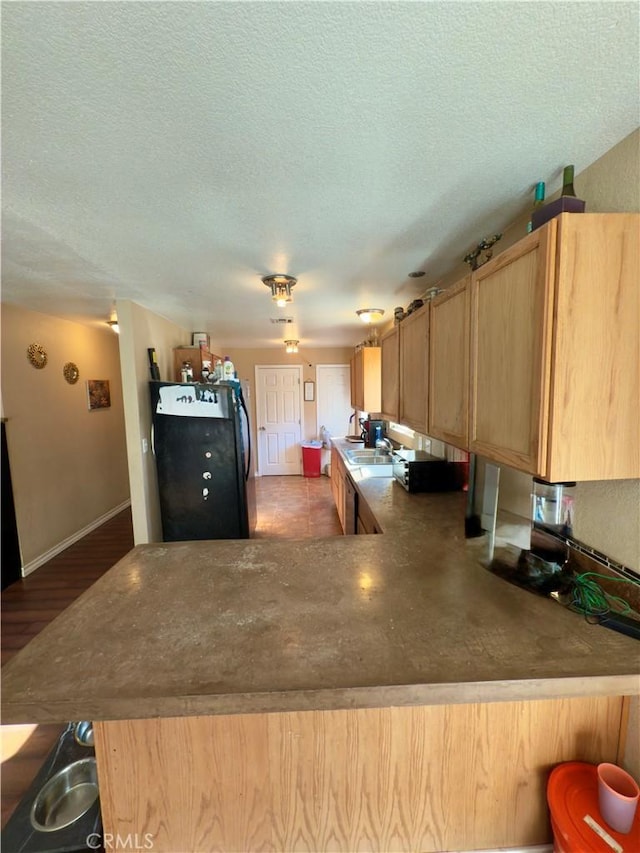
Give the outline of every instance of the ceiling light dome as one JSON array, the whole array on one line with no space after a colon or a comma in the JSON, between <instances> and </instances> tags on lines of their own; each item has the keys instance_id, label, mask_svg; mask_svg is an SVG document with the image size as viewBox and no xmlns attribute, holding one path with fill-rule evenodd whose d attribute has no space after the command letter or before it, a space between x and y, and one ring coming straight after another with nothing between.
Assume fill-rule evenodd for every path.
<instances>
[{"instance_id":1,"label":"ceiling light dome","mask_svg":"<svg viewBox=\"0 0 640 853\"><path fill-rule=\"evenodd\" d=\"M271 289L272 298L278 307L284 307L293 301L291 291L297 282L297 278L284 274L272 274L261 278L263 284Z\"/></svg>"},{"instance_id":2,"label":"ceiling light dome","mask_svg":"<svg viewBox=\"0 0 640 853\"><path fill-rule=\"evenodd\" d=\"M384 314L384 310L379 308L366 308L357 310L356 313L364 323L371 323L379 321Z\"/></svg>"}]
</instances>

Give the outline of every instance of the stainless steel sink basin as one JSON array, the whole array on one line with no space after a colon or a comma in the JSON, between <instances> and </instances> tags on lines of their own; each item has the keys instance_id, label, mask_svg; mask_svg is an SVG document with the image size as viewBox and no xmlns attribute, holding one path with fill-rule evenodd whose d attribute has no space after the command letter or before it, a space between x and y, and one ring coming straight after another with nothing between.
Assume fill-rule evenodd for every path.
<instances>
[{"instance_id":1,"label":"stainless steel sink basin","mask_svg":"<svg viewBox=\"0 0 640 853\"><path fill-rule=\"evenodd\" d=\"M346 455L349 461L355 465L391 465L391 456L387 453L373 448L371 449L363 449L346 451Z\"/></svg>"},{"instance_id":2,"label":"stainless steel sink basin","mask_svg":"<svg viewBox=\"0 0 640 853\"><path fill-rule=\"evenodd\" d=\"M377 477L393 477L393 465L389 462L387 463L368 464L361 465L357 468L360 478Z\"/></svg>"},{"instance_id":3,"label":"stainless steel sink basin","mask_svg":"<svg viewBox=\"0 0 640 853\"><path fill-rule=\"evenodd\" d=\"M74 762L64 767L48 780L39 792L33 803L30 816L32 827L42 832L51 832L71 825L89 810L98 797L98 785L95 758L86 758Z\"/></svg>"}]
</instances>

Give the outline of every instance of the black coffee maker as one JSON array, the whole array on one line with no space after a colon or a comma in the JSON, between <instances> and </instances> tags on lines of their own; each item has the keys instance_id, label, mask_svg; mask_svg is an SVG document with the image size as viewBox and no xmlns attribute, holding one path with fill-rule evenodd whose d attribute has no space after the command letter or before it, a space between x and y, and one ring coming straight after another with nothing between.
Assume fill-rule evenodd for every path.
<instances>
[{"instance_id":1,"label":"black coffee maker","mask_svg":"<svg viewBox=\"0 0 640 853\"><path fill-rule=\"evenodd\" d=\"M377 438L383 437L383 420L361 419L359 420L362 430L361 437L367 447L375 448Z\"/></svg>"}]
</instances>

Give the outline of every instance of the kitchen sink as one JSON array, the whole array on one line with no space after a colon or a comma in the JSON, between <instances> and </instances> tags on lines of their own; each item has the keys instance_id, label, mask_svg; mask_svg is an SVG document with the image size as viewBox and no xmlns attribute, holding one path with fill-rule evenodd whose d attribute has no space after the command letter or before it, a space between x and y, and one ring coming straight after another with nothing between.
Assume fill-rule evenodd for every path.
<instances>
[{"instance_id":1,"label":"kitchen sink","mask_svg":"<svg viewBox=\"0 0 640 853\"><path fill-rule=\"evenodd\" d=\"M346 450L345 455L347 463L353 468L352 473L360 479L371 477L393 477L393 468L391 455L384 450L373 448L360 448L352 450Z\"/></svg>"},{"instance_id":2,"label":"kitchen sink","mask_svg":"<svg viewBox=\"0 0 640 853\"><path fill-rule=\"evenodd\" d=\"M392 465L390 453L371 448L373 449L362 449L350 451L346 451L345 455L351 464L358 465Z\"/></svg>"},{"instance_id":3,"label":"kitchen sink","mask_svg":"<svg viewBox=\"0 0 640 853\"><path fill-rule=\"evenodd\" d=\"M375 464L362 464L357 468L360 478L377 477L393 477L393 467L390 462L384 463L380 462Z\"/></svg>"}]
</instances>

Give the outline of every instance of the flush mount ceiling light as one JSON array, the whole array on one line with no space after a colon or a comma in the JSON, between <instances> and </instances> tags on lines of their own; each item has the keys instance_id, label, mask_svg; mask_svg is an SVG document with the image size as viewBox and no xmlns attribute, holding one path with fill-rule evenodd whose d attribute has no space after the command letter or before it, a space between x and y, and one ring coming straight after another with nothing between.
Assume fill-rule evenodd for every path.
<instances>
[{"instance_id":1,"label":"flush mount ceiling light","mask_svg":"<svg viewBox=\"0 0 640 853\"><path fill-rule=\"evenodd\" d=\"M106 322L115 333L119 335L119 326L118 321L117 314L114 307L110 314L110 319Z\"/></svg>"},{"instance_id":2,"label":"flush mount ceiling light","mask_svg":"<svg viewBox=\"0 0 640 853\"><path fill-rule=\"evenodd\" d=\"M286 353L298 353L298 348L299 340L287 340L283 342L285 343Z\"/></svg>"},{"instance_id":3,"label":"flush mount ceiling light","mask_svg":"<svg viewBox=\"0 0 640 853\"><path fill-rule=\"evenodd\" d=\"M384 314L384 310L377 308L358 309L356 313L364 323L371 323L379 321Z\"/></svg>"},{"instance_id":4,"label":"flush mount ceiling light","mask_svg":"<svg viewBox=\"0 0 640 853\"><path fill-rule=\"evenodd\" d=\"M297 282L296 278L288 275L280 274L274 274L267 276L261 278L263 284L271 289L272 298L278 307L283 307L292 302L291 290Z\"/></svg>"}]
</instances>

